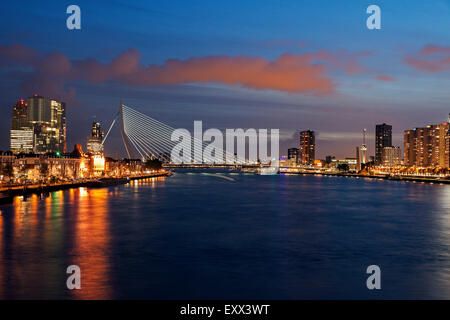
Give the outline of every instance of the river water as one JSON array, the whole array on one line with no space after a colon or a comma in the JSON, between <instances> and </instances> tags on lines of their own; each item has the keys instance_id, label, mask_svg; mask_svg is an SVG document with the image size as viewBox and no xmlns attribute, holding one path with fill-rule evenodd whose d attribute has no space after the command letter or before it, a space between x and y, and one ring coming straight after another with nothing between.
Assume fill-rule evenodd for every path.
<instances>
[{"instance_id":1,"label":"river water","mask_svg":"<svg viewBox=\"0 0 450 320\"><path fill-rule=\"evenodd\" d=\"M450 185L429 184L339 177L286 175L268 176L216 171L179 170L173 176L136 181L128 185L99 189L74 189L52 193L45 197L32 196L27 199L16 198L13 205L0 207L0 299L134 299L394 299L429 298L450 299ZM66 285L68 265L78 265L81 270L81 290L68 290ZM368 290L366 285L368 265L378 265L381 270L381 290Z\"/></svg>"}]
</instances>

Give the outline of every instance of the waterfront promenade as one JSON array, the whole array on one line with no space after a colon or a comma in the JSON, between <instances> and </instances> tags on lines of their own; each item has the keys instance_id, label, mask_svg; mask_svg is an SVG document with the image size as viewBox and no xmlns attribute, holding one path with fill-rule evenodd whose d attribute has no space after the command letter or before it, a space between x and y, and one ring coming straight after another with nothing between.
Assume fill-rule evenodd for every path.
<instances>
[{"instance_id":1,"label":"waterfront promenade","mask_svg":"<svg viewBox=\"0 0 450 320\"><path fill-rule=\"evenodd\" d=\"M153 173L148 173L124 177L104 178L92 178L68 182L61 182L53 184L32 184L22 185L4 186L0 186L0 193L3 197L3 199L7 198L11 199L16 196L21 196L31 194L38 194L81 187L106 187L114 185L126 184L130 181L166 176L170 176L172 173L166 170L160 170Z\"/></svg>"}]
</instances>

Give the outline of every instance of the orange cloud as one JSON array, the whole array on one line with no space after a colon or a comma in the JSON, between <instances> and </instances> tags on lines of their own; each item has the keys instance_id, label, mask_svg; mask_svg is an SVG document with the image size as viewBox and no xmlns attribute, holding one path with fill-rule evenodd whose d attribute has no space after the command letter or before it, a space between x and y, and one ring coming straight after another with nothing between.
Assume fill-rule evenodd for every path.
<instances>
[{"instance_id":1,"label":"orange cloud","mask_svg":"<svg viewBox=\"0 0 450 320\"><path fill-rule=\"evenodd\" d=\"M56 52L45 55L25 46L17 45L0 46L0 56L9 59L8 63L31 66L32 70L30 76L26 78L24 87L33 88L40 86L38 81L46 84L46 88L62 89L71 92L64 87L65 83L76 80L98 83L113 81L133 86L166 85L188 83L203 83L214 82L260 90L275 90L292 93L305 93L321 95L334 93L337 85L326 71L340 69L349 74L356 74L364 70L356 59L372 54L370 52L354 53L339 52L335 54L325 51L321 51L313 53L295 54L286 53L273 60L258 57L240 56L210 56L186 59L187 60L171 59L167 60L163 65L151 65L145 66L140 63L141 55L137 49L130 49L121 53L108 63L101 62L95 59L71 60L64 53ZM51 85L52 81L56 84Z\"/></svg>"},{"instance_id":2,"label":"orange cloud","mask_svg":"<svg viewBox=\"0 0 450 320\"><path fill-rule=\"evenodd\" d=\"M147 67L141 67L136 73L124 77L125 81L135 86L162 84L173 84L193 82L201 83L216 82L231 85L241 85L248 88L257 89L268 89L296 93L313 93L324 94L334 92L335 85L332 79L325 75L325 66L314 62L315 56L309 54L301 55L283 54L273 61L264 58L237 56L239 57L218 56L187 59L183 61L176 59L167 60L165 64L161 66L152 65Z\"/></svg>"}]
</instances>

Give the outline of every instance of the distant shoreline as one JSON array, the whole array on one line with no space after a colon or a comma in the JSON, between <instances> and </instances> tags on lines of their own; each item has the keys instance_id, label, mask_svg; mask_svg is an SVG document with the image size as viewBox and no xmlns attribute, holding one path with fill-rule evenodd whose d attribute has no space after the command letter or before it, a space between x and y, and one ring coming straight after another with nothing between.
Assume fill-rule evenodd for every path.
<instances>
[{"instance_id":1,"label":"distant shoreline","mask_svg":"<svg viewBox=\"0 0 450 320\"><path fill-rule=\"evenodd\" d=\"M374 179L378 179L395 181L418 182L431 183L446 184L450 184L450 179L428 178L417 177L411 176L412 177L401 176L379 175L368 175L348 173L335 173L329 172L325 173L313 172L279 172L279 174L306 175L314 175L329 176L348 177L365 178Z\"/></svg>"}]
</instances>

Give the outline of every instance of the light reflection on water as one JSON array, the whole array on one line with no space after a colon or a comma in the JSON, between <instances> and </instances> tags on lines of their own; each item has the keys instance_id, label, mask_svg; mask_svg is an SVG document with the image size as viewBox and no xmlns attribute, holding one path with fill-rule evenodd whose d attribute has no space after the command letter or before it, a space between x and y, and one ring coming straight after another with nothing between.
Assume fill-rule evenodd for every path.
<instances>
[{"instance_id":1,"label":"light reflection on water","mask_svg":"<svg viewBox=\"0 0 450 320\"><path fill-rule=\"evenodd\" d=\"M157 178L131 182L127 185L100 189L81 188L55 192L41 198L35 195L25 199L16 198L13 205L0 208L0 299L29 298L59 298L92 299L124 298L181 299L209 298L226 299L252 298L256 299L349 298L450 298L450 186L332 177L283 175L279 176L259 176L223 172L233 177L234 182L194 172L189 174L180 172L169 178ZM382 270L382 292L369 292L365 287L365 268L371 264L379 264ZM80 266L82 274L82 290L66 290L66 267L73 264Z\"/></svg>"}]
</instances>

